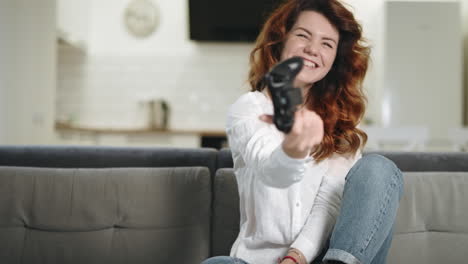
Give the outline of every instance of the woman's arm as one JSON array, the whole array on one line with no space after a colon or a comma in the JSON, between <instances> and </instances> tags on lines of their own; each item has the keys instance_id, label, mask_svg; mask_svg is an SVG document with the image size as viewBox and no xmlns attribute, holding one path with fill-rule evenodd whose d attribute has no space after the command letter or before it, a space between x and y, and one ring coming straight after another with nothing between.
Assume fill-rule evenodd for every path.
<instances>
[{"instance_id":1,"label":"woman's arm","mask_svg":"<svg viewBox=\"0 0 468 264\"><path fill-rule=\"evenodd\" d=\"M359 150L355 155L348 158L341 157L330 162L330 167L327 173L322 180L311 212L305 224L300 233L291 247L299 250L306 258L308 264L317 256L323 248L332 231L337 219L341 205L343 192L345 183L345 177L351 168L362 156Z\"/></svg>"},{"instance_id":2,"label":"woman's arm","mask_svg":"<svg viewBox=\"0 0 468 264\"><path fill-rule=\"evenodd\" d=\"M310 214L303 228L291 247L299 250L305 256L308 264L317 257L324 246L335 224L341 204L342 193L344 188L344 178L342 182L330 179L328 176L323 179Z\"/></svg>"},{"instance_id":3,"label":"woman's arm","mask_svg":"<svg viewBox=\"0 0 468 264\"><path fill-rule=\"evenodd\" d=\"M283 138L281 132L277 131L272 124L263 121L259 118L266 112L262 106L255 99L253 94L248 94L241 97L236 103L232 105L228 113L227 124L227 133L230 147L232 151L236 168L248 167L252 168L259 172L258 176L268 185L280 188L284 188L302 179L305 171L305 165L309 158L294 158L286 154L282 146Z\"/></svg>"}]
</instances>

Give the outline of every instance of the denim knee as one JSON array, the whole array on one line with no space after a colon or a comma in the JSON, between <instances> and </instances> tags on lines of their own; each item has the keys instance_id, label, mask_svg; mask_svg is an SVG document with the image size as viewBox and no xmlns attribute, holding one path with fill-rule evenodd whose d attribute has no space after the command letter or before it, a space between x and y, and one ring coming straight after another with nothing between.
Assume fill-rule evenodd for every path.
<instances>
[{"instance_id":1,"label":"denim knee","mask_svg":"<svg viewBox=\"0 0 468 264\"><path fill-rule=\"evenodd\" d=\"M247 262L245 262L240 259L227 256L215 256L217 257L212 257L202 262L201 264L244 264Z\"/></svg>"},{"instance_id":2,"label":"denim knee","mask_svg":"<svg viewBox=\"0 0 468 264\"><path fill-rule=\"evenodd\" d=\"M370 184L374 188L378 188L380 185L384 188L389 185L394 185L395 188L399 190L400 199L403 192L403 185L404 185L402 173L393 161L381 155L377 154L367 154L362 157L352 168L346 177L346 181L357 181L361 184Z\"/></svg>"}]
</instances>

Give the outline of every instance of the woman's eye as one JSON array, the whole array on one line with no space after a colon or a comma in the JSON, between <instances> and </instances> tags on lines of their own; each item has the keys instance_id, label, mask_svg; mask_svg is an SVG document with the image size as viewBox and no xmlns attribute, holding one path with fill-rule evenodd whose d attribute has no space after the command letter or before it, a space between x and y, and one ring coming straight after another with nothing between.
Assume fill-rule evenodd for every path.
<instances>
[{"instance_id":1,"label":"woman's eye","mask_svg":"<svg viewBox=\"0 0 468 264\"><path fill-rule=\"evenodd\" d=\"M307 38L307 36L303 34L297 34L298 37L303 38Z\"/></svg>"},{"instance_id":2,"label":"woman's eye","mask_svg":"<svg viewBox=\"0 0 468 264\"><path fill-rule=\"evenodd\" d=\"M324 42L326 43L322 43L329 48L333 48L333 46L329 43L328 43Z\"/></svg>"}]
</instances>

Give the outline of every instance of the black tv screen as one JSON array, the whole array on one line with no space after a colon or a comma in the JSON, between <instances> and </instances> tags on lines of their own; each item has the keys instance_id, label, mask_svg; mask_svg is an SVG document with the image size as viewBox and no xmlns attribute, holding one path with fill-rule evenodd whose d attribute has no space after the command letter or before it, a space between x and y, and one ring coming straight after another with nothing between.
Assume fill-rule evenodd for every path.
<instances>
[{"instance_id":1,"label":"black tv screen","mask_svg":"<svg viewBox=\"0 0 468 264\"><path fill-rule=\"evenodd\" d=\"M189 12L190 34L190 39L198 41L246 42L254 42L265 20L270 12L282 1L280 0L189 0Z\"/></svg>"}]
</instances>

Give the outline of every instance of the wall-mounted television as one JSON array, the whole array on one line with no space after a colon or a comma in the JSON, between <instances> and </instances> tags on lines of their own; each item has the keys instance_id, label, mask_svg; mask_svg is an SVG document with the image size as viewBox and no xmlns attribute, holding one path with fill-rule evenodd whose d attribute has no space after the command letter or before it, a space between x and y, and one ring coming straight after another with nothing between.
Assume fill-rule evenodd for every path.
<instances>
[{"instance_id":1,"label":"wall-mounted television","mask_svg":"<svg viewBox=\"0 0 468 264\"><path fill-rule=\"evenodd\" d=\"M267 16L282 0L193 0L189 0L189 19L190 39L197 41L246 42L254 42Z\"/></svg>"}]
</instances>

